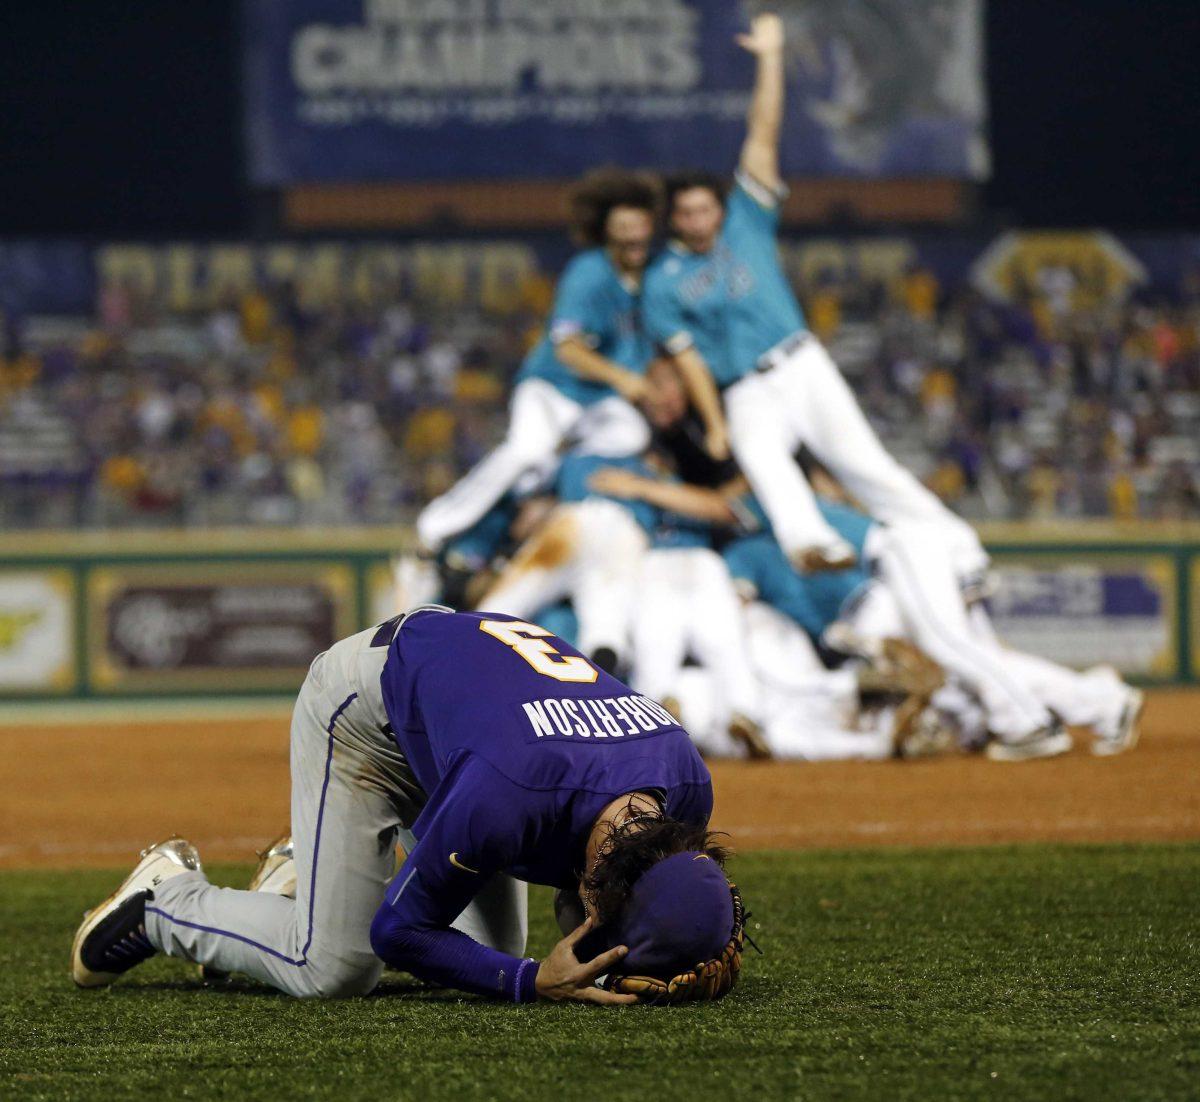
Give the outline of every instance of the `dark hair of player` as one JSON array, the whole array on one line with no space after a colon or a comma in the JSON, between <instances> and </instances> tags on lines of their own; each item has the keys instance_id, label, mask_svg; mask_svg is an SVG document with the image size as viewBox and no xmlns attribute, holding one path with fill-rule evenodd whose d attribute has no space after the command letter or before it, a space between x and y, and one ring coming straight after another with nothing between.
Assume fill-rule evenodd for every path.
<instances>
[{"instance_id":1,"label":"dark hair of player","mask_svg":"<svg viewBox=\"0 0 1200 1102\"><path fill-rule=\"evenodd\" d=\"M570 196L570 223L572 236L581 246L603 246L606 242L606 226L609 215L616 207L628 207L647 212L657 223L662 209L662 191L656 177L650 174L611 167L603 167L587 172L573 189Z\"/></svg>"},{"instance_id":2,"label":"dark hair of player","mask_svg":"<svg viewBox=\"0 0 1200 1102\"><path fill-rule=\"evenodd\" d=\"M724 209L726 201L727 186L724 180L716 174L703 170L694 169L675 172L664 177L665 202L668 216L673 209L676 196L681 192L697 188L702 188L710 191Z\"/></svg>"},{"instance_id":3,"label":"dark hair of player","mask_svg":"<svg viewBox=\"0 0 1200 1102\"><path fill-rule=\"evenodd\" d=\"M590 900L598 921L602 925L618 918L629 898L635 882L657 862L678 853L693 851L703 853L723 868L731 852L717 841L718 834L704 828L659 815L635 815L611 830L602 843L595 866L583 881L584 892Z\"/></svg>"}]
</instances>

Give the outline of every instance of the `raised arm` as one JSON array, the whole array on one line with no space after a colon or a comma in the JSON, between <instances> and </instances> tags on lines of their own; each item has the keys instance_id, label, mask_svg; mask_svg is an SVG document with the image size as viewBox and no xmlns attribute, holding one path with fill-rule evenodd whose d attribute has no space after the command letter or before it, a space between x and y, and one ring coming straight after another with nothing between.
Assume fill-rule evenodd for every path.
<instances>
[{"instance_id":1,"label":"raised arm","mask_svg":"<svg viewBox=\"0 0 1200 1102\"><path fill-rule=\"evenodd\" d=\"M737 36L737 43L756 57L756 78L747 123L747 134L740 156L739 169L771 192L778 191L782 183L779 168L779 147L784 101L784 33L781 18L773 13L763 13L752 19L750 33Z\"/></svg>"}]
</instances>

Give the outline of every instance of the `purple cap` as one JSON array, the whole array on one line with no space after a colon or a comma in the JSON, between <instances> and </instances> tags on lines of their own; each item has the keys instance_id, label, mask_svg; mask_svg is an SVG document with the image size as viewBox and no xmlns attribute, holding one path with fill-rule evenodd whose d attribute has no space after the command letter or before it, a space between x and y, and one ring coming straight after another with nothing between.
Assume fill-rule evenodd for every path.
<instances>
[{"instance_id":1,"label":"purple cap","mask_svg":"<svg viewBox=\"0 0 1200 1102\"><path fill-rule=\"evenodd\" d=\"M735 915L730 886L720 866L701 852L691 851L675 854L656 863L634 883L629 900L618 921L605 934L611 945L625 944L630 951L620 966L620 972L669 978L720 955L731 935Z\"/></svg>"}]
</instances>

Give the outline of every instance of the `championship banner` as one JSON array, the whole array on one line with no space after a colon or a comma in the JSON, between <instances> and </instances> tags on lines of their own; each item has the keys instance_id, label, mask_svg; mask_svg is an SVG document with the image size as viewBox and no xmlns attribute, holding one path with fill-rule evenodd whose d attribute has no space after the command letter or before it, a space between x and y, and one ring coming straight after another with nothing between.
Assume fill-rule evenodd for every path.
<instances>
[{"instance_id":1,"label":"championship banner","mask_svg":"<svg viewBox=\"0 0 1200 1102\"><path fill-rule=\"evenodd\" d=\"M76 642L74 619L75 586L72 573L64 569L0 570L0 697L27 692L68 693L76 687L74 658Z\"/></svg>"},{"instance_id":2,"label":"championship banner","mask_svg":"<svg viewBox=\"0 0 1200 1102\"><path fill-rule=\"evenodd\" d=\"M759 5L713 0L246 0L246 123L251 177L260 186L339 181L564 178L603 163L664 168L694 166L730 173L738 156L753 77L753 59L732 41ZM982 61L982 0L791 0L778 6L787 24L788 106L781 148L785 175L986 177L988 170Z\"/></svg>"},{"instance_id":3,"label":"championship banner","mask_svg":"<svg viewBox=\"0 0 1200 1102\"><path fill-rule=\"evenodd\" d=\"M1007 644L1079 669L1098 664L1110 664L1125 674L1157 680L1175 679L1180 673L1177 628L1177 573L1175 561L1170 555L1131 556L1127 553L1087 552L1068 556L998 555L995 565L999 588L989 604L997 632Z\"/></svg>"},{"instance_id":4,"label":"championship banner","mask_svg":"<svg viewBox=\"0 0 1200 1102\"><path fill-rule=\"evenodd\" d=\"M355 579L348 565L313 562L163 565L97 568L89 574L87 595L89 614L88 660L91 686L96 692L221 690L226 691L297 690L315 656L355 630Z\"/></svg>"}]
</instances>

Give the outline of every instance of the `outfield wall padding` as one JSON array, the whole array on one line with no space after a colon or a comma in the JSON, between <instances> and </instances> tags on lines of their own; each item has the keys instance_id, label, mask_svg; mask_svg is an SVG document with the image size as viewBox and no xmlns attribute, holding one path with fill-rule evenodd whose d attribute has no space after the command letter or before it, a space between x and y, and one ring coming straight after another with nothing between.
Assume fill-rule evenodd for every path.
<instances>
[{"instance_id":1,"label":"outfield wall padding","mask_svg":"<svg viewBox=\"0 0 1200 1102\"><path fill-rule=\"evenodd\" d=\"M394 614L396 601L390 566L393 556L412 546L412 529L264 530L26 533L0 536L0 699L125 699L171 696L269 695L296 691L313 656L339 638ZM1008 643L1078 667L1109 662L1137 681L1149 684L1200 684L1200 523L1120 525L1082 522L1046 525L984 524L979 528L993 557L999 586L990 604L998 629Z\"/></svg>"}]
</instances>

